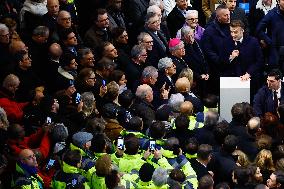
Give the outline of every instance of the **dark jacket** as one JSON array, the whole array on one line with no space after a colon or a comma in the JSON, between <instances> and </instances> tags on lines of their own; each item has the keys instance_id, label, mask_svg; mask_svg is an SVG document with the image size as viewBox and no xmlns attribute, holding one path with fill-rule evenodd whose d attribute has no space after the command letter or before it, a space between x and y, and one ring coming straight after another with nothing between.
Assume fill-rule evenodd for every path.
<instances>
[{"instance_id":1,"label":"dark jacket","mask_svg":"<svg viewBox=\"0 0 284 189\"><path fill-rule=\"evenodd\" d=\"M246 72L250 74L252 76L250 77L255 77L259 76L263 67L263 57L261 49L259 43L256 38L249 36L244 35L243 40L240 44L236 46L234 41L230 38L227 43L227 56L227 63L224 68L225 68L224 72L221 74L224 76L238 77L245 74ZM239 50L239 56L235 58L230 62L229 60L229 56L230 56L233 50Z\"/></svg>"},{"instance_id":2,"label":"dark jacket","mask_svg":"<svg viewBox=\"0 0 284 189\"><path fill-rule=\"evenodd\" d=\"M280 56L279 51L281 47L284 48L284 34L283 30L284 26L284 15L283 11L281 12L279 7L278 6L268 12L260 22L256 30L260 39L264 40L268 45L269 47L269 59L268 64L271 65L278 65L279 63ZM270 34L266 33L266 29L270 31L272 32ZM282 57L283 55L284 57L284 51L283 53Z\"/></svg>"},{"instance_id":3,"label":"dark jacket","mask_svg":"<svg viewBox=\"0 0 284 189\"><path fill-rule=\"evenodd\" d=\"M253 108L257 116L263 116L266 112L270 112L275 113L275 109L273 101L273 93L266 85L264 86L258 90L257 94L254 97L253 104ZM283 104L284 102L284 89L283 87L284 85L282 81L281 86L281 94L280 104Z\"/></svg>"},{"instance_id":4,"label":"dark jacket","mask_svg":"<svg viewBox=\"0 0 284 189\"><path fill-rule=\"evenodd\" d=\"M185 22L185 18L184 16L178 8L179 7L175 6L172 11L171 11L167 17L167 25L169 26L168 28L170 33L170 37L173 38L175 38L178 30L182 28Z\"/></svg>"},{"instance_id":5,"label":"dark jacket","mask_svg":"<svg viewBox=\"0 0 284 189\"><path fill-rule=\"evenodd\" d=\"M166 57L167 55L168 48L168 44L166 39L164 35L161 31L157 31L157 34L156 34L152 31L149 29L145 27L143 31L144 32L148 33L153 39L153 49L149 52L148 57L147 63L148 61L152 66L157 67L158 63L158 61L162 58Z\"/></svg>"},{"instance_id":6,"label":"dark jacket","mask_svg":"<svg viewBox=\"0 0 284 189\"><path fill-rule=\"evenodd\" d=\"M212 72L218 77L222 71L225 63L227 61L224 50L225 49L228 38L230 35L229 25L228 24L224 25L219 23L215 20L206 28L203 34L203 36L201 40L202 41L203 51L205 53L205 57L207 58L209 66Z\"/></svg>"},{"instance_id":7,"label":"dark jacket","mask_svg":"<svg viewBox=\"0 0 284 189\"><path fill-rule=\"evenodd\" d=\"M209 72L208 64L205 58L205 56L200 46L196 40L193 44L185 44L185 58L184 56L185 61L189 64L189 66L193 71L197 78L201 78L201 74L208 74Z\"/></svg>"},{"instance_id":8,"label":"dark jacket","mask_svg":"<svg viewBox=\"0 0 284 189\"><path fill-rule=\"evenodd\" d=\"M138 98L137 97L134 101L132 106L131 107L132 110L134 114L142 118L144 124L143 125L143 130L146 131L150 126L155 119L155 111L153 105L149 103L142 99Z\"/></svg>"}]
</instances>

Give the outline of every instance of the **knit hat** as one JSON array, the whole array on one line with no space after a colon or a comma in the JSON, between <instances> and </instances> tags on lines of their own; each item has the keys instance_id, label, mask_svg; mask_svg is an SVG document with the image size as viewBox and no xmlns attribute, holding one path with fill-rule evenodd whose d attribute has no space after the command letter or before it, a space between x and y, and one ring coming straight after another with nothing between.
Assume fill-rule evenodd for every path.
<instances>
[{"instance_id":1,"label":"knit hat","mask_svg":"<svg viewBox=\"0 0 284 189\"><path fill-rule=\"evenodd\" d=\"M175 47L175 46L179 45L182 41L181 40L177 38L172 38L174 39L170 39L169 42L169 48Z\"/></svg>"},{"instance_id":2,"label":"knit hat","mask_svg":"<svg viewBox=\"0 0 284 189\"><path fill-rule=\"evenodd\" d=\"M77 146L78 147L82 148L86 143L92 140L93 136L91 133L85 132L78 132L74 134L72 138L73 144Z\"/></svg>"},{"instance_id":3,"label":"knit hat","mask_svg":"<svg viewBox=\"0 0 284 189\"><path fill-rule=\"evenodd\" d=\"M141 167L139 171L139 176L140 180L144 182L148 182L151 181L153 173L155 170L155 168L153 167L154 166L148 163L144 163Z\"/></svg>"}]
</instances>

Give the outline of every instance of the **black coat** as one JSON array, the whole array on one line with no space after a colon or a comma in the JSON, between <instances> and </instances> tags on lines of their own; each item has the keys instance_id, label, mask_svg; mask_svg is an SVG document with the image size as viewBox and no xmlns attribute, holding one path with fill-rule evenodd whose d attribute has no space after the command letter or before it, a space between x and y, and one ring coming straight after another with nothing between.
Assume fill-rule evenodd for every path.
<instances>
[{"instance_id":1,"label":"black coat","mask_svg":"<svg viewBox=\"0 0 284 189\"><path fill-rule=\"evenodd\" d=\"M134 101L132 106L131 107L133 113L138 116L142 118L143 122L143 130L145 131L150 127L152 123L155 119L155 110L152 104L149 103L144 100L140 99L141 98L136 98Z\"/></svg>"},{"instance_id":2,"label":"black coat","mask_svg":"<svg viewBox=\"0 0 284 189\"><path fill-rule=\"evenodd\" d=\"M157 31L157 34L154 33L154 32L147 28L144 28L143 32L145 32L149 34L152 37L153 41L153 47L152 51L149 52L147 62L151 64L152 66L157 67L158 63L158 61L162 58L166 57L168 49L167 50L168 45L167 41L164 35L161 31Z\"/></svg>"},{"instance_id":3,"label":"black coat","mask_svg":"<svg viewBox=\"0 0 284 189\"><path fill-rule=\"evenodd\" d=\"M185 18L184 16L178 8L179 7L175 6L172 11L171 11L167 17L167 25L170 33L170 37L173 38L175 38L178 30L182 28L185 22Z\"/></svg>"},{"instance_id":4,"label":"black coat","mask_svg":"<svg viewBox=\"0 0 284 189\"><path fill-rule=\"evenodd\" d=\"M206 167L199 162L198 163L197 159L192 159L194 160L190 161L192 167L196 173L197 175L197 180L198 180L202 177L209 174L208 171L207 167Z\"/></svg>"}]
</instances>

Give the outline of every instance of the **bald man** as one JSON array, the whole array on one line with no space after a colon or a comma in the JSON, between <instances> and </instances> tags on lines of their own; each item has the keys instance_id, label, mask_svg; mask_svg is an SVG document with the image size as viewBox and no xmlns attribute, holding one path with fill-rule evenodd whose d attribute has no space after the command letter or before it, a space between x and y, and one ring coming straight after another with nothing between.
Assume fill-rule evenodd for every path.
<instances>
[{"instance_id":1,"label":"bald man","mask_svg":"<svg viewBox=\"0 0 284 189\"><path fill-rule=\"evenodd\" d=\"M185 77L182 77L177 80L175 84L176 90L177 93L181 93L184 97L186 102L187 101L190 101L193 105L194 109L193 107L194 113L200 112L203 112L204 108L202 103L200 99L195 96L190 90L190 84L189 80Z\"/></svg>"},{"instance_id":2,"label":"bald man","mask_svg":"<svg viewBox=\"0 0 284 189\"><path fill-rule=\"evenodd\" d=\"M180 106L180 113L188 116L191 116L193 112L193 105L190 101L187 101L183 102Z\"/></svg>"},{"instance_id":3,"label":"bald man","mask_svg":"<svg viewBox=\"0 0 284 189\"><path fill-rule=\"evenodd\" d=\"M43 24L48 27L51 32L53 32L56 26L57 20L56 21L59 11L59 1L57 0L47 0L47 5L46 5L48 12L44 15L43 16Z\"/></svg>"},{"instance_id":4,"label":"bald man","mask_svg":"<svg viewBox=\"0 0 284 189\"><path fill-rule=\"evenodd\" d=\"M12 182L12 187L14 188L27 189L43 189L44 183L41 177L39 176L37 167L38 167L37 159L36 159L35 155L32 150L28 149L24 149L19 153L19 158L16 165L16 172L14 176L14 182Z\"/></svg>"}]
</instances>

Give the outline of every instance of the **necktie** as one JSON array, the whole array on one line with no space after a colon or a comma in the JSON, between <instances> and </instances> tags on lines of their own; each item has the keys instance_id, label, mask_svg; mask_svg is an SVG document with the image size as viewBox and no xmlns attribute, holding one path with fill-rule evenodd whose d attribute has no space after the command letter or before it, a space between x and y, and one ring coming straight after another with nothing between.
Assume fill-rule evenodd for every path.
<instances>
[{"instance_id":1,"label":"necktie","mask_svg":"<svg viewBox=\"0 0 284 189\"><path fill-rule=\"evenodd\" d=\"M278 100L277 93L275 90L273 93L273 99L275 111L276 113L278 105Z\"/></svg>"}]
</instances>

